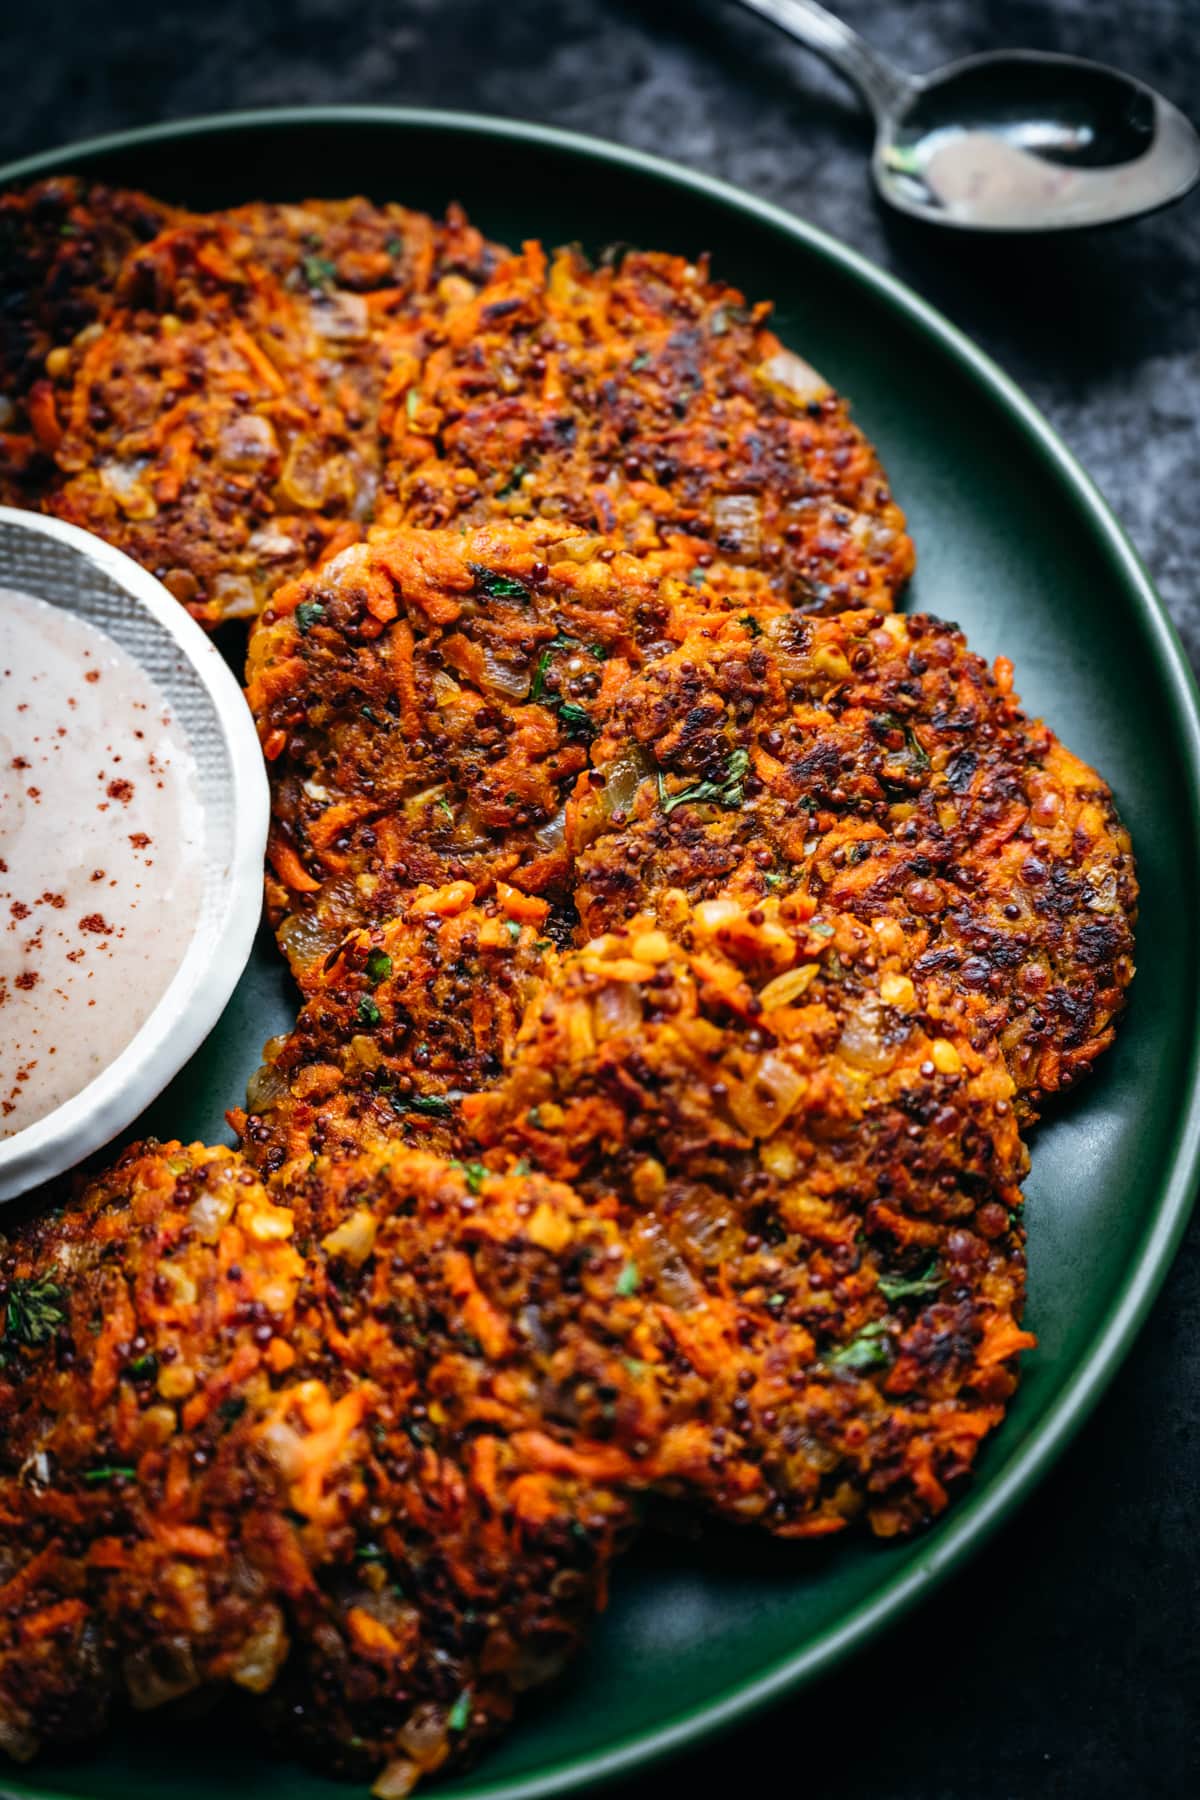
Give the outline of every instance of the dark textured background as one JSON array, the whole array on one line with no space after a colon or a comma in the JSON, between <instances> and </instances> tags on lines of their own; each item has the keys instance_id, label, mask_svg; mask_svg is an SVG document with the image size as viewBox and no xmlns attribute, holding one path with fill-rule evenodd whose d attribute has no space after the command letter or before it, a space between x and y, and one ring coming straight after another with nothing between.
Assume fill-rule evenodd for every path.
<instances>
[{"instance_id":1,"label":"dark textured background","mask_svg":"<svg viewBox=\"0 0 1200 1800\"><path fill-rule=\"evenodd\" d=\"M97 132L228 107L326 101L404 102L476 109L553 122L670 155L793 208L902 276L986 347L1025 386L1081 458L1132 534L1196 662L1200 664L1200 510L1200 198L1136 226L1030 249L930 237L881 214L868 189L868 129L836 76L724 0L210 0L187 7L168 0L6 0L0 7L0 65L6 73L0 161ZM1013 1524L943 1593L853 1665L753 1725L627 1789L632 1800L683 1791L806 1794L817 1800L1099 1800L1200 1794L1200 1552L1196 1534L1200 1478L1200 1229L1193 1229L1152 1318L1113 1389L1071 1452ZM923 69L982 48L1021 44L1088 55L1126 65L1194 114L1200 111L1200 0L843 0L842 13L898 60Z\"/></svg>"}]
</instances>

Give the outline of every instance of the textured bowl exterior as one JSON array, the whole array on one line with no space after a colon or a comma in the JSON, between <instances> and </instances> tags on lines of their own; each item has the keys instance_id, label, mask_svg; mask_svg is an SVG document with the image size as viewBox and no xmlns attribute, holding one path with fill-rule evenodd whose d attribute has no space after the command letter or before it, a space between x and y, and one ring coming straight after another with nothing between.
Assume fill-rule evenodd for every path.
<instances>
[{"instance_id":1,"label":"textured bowl exterior","mask_svg":"<svg viewBox=\"0 0 1200 1800\"><path fill-rule=\"evenodd\" d=\"M253 723L236 682L219 653L161 583L122 553L77 527L8 508L0 508L0 583L73 611L109 635L140 664L174 710L192 751L204 817L203 887L196 928L182 961L158 1003L126 1047L92 1082L50 1114L0 1142L0 1201L27 1192L86 1158L133 1122L191 1057L220 1017L249 957L261 908L261 875L268 807L265 773Z\"/></svg>"}]
</instances>

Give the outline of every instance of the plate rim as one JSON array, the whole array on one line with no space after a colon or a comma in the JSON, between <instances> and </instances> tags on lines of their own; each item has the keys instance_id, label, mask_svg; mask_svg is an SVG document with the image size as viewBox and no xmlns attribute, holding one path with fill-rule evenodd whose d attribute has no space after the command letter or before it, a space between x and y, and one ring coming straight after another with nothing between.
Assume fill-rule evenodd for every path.
<instances>
[{"instance_id":1,"label":"plate rim","mask_svg":"<svg viewBox=\"0 0 1200 1800\"><path fill-rule=\"evenodd\" d=\"M572 1789L595 1788L704 1741L832 1669L930 1595L1005 1523L1056 1463L1106 1392L1140 1331L1173 1261L1194 1207L1200 1166L1200 1015L1195 1017L1185 1064L1185 1099L1169 1151L1169 1170L1135 1256L1088 1348L1035 1427L986 1481L957 1502L937 1541L917 1564L882 1585L807 1645L710 1698L684 1707L660 1724L634 1730L602 1751L560 1754L542 1769L524 1775L460 1779L445 1790L448 1800L538 1800ZM651 177L699 195L790 238L864 287L967 370L1019 426L1033 449L1073 493L1116 581L1145 627L1148 649L1163 677L1193 819L1200 818L1200 692L1173 622L1133 544L1090 476L1038 408L986 352L907 284L829 234L771 201L670 159L556 126L469 111L399 106L345 104L248 109L188 117L83 139L0 166L0 187L70 169L73 163L178 139L221 135L240 130L374 125L398 130L428 130L531 145ZM63 1788L13 1787L7 1773L0 1780L0 1800L82 1800ZM1200 833L1193 832L1193 876L1200 887Z\"/></svg>"}]
</instances>

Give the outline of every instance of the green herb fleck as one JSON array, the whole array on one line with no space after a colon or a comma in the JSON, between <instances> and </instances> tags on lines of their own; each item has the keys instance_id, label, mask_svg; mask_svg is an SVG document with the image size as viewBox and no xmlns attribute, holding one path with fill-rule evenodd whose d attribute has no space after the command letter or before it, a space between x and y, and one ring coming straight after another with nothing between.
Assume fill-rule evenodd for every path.
<instances>
[{"instance_id":1,"label":"green herb fleck","mask_svg":"<svg viewBox=\"0 0 1200 1800\"><path fill-rule=\"evenodd\" d=\"M905 1298L924 1296L939 1291L944 1283L944 1277L937 1272L937 1260L935 1256L922 1272L912 1277L894 1276L880 1276L878 1284L879 1290L889 1302Z\"/></svg>"},{"instance_id":2,"label":"green herb fleck","mask_svg":"<svg viewBox=\"0 0 1200 1800\"><path fill-rule=\"evenodd\" d=\"M551 658L551 650L548 646L541 653L532 680L528 697L530 702L538 702L542 697L544 686L544 677Z\"/></svg>"},{"instance_id":3,"label":"green herb fleck","mask_svg":"<svg viewBox=\"0 0 1200 1800\"><path fill-rule=\"evenodd\" d=\"M508 480L497 492L496 498L506 498L518 489L527 471L526 465L519 463L513 467Z\"/></svg>"},{"instance_id":4,"label":"green herb fleck","mask_svg":"<svg viewBox=\"0 0 1200 1800\"><path fill-rule=\"evenodd\" d=\"M392 1094L391 1101L394 1110L400 1115L410 1112L432 1117L450 1117L453 1113L452 1102L443 1096L418 1093Z\"/></svg>"},{"instance_id":5,"label":"green herb fleck","mask_svg":"<svg viewBox=\"0 0 1200 1800\"><path fill-rule=\"evenodd\" d=\"M128 1365L128 1373L136 1380L151 1379L156 1375L158 1366L156 1356L150 1351L137 1358Z\"/></svg>"},{"instance_id":6,"label":"green herb fleck","mask_svg":"<svg viewBox=\"0 0 1200 1800\"><path fill-rule=\"evenodd\" d=\"M396 236L392 236L387 239L385 243L385 251L389 256L394 257L401 255L404 251L404 244L402 239Z\"/></svg>"},{"instance_id":7,"label":"green herb fleck","mask_svg":"<svg viewBox=\"0 0 1200 1800\"><path fill-rule=\"evenodd\" d=\"M814 920L809 925L808 929L810 934L825 938L834 936L834 927L826 921L820 920Z\"/></svg>"},{"instance_id":8,"label":"green herb fleck","mask_svg":"<svg viewBox=\"0 0 1200 1800\"><path fill-rule=\"evenodd\" d=\"M729 314L725 308L719 307L714 312L711 319L710 328L711 335L716 336L724 335L729 329Z\"/></svg>"},{"instance_id":9,"label":"green herb fleck","mask_svg":"<svg viewBox=\"0 0 1200 1800\"><path fill-rule=\"evenodd\" d=\"M762 629L756 618L750 614L741 615L738 622L746 629L752 638L757 638L762 635Z\"/></svg>"},{"instance_id":10,"label":"green herb fleck","mask_svg":"<svg viewBox=\"0 0 1200 1800\"><path fill-rule=\"evenodd\" d=\"M313 601L303 601L296 608L295 615L298 628L302 636L307 636L313 625L320 621L324 616L325 609L321 602Z\"/></svg>"},{"instance_id":11,"label":"green herb fleck","mask_svg":"<svg viewBox=\"0 0 1200 1800\"><path fill-rule=\"evenodd\" d=\"M687 584L697 588L705 586L707 578L706 571L698 567L691 570L686 578Z\"/></svg>"},{"instance_id":12,"label":"green herb fleck","mask_svg":"<svg viewBox=\"0 0 1200 1800\"><path fill-rule=\"evenodd\" d=\"M770 872L765 874L764 878L765 884L769 889L774 890L784 885L787 878L784 874L776 872Z\"/></svg>"},{"instance_id":13,"label":"green herb fleck","mask_svg":"<svg viewBox=\"0 0 1200 1800\"><path fill-rule=\"evenodd\" d=\"M355 1560L364 1561L376 1561L381 1562L386 1560L386 1553L378 1546L371 1541L355 1550Z\"/></svg>"},{"instance_id":14,"label":"green herb fleck","mask_svg":"<svg viewBox=\"0 0 1200 1800\"><path fill-rule=\"evenodd\" d=\"M704 780L673 795L668 793L662 772L658 776L658 796L661 809L668 815L681 805L688 803L711 803L734 811L743 804L744 783L750 767L749 753L739 748L730 753L726 774L722 781Z\"/></svg>"},{"instance_id":15,"label":"green herb fleck","mask_svg":"<svg viewBox=\"0 0 1200 1800\"><path fill-rule=\"evenodd\" d=\"M521 1158L514 1165L510 1173L514 1176L521 1177L525 1177L531 1174L532 1170L531 1165L527 1159Z\"/></svg>"},{"instance_id":16,"label":"green herb fleck","mask_svg":"<svg viewBox=\"0 0 1200 1800\"><path fill-rule=\"evenodd\" d=\"M304 279L311 289L318 289L330 286L335 282L337 273L335 265L327 259L316 255L309 255L302 260L301 268Z\"/></svg>"},{"instance_id":17,"label":"green herb fleck","mask_svg":"<svg viewBox=\"0 0 1200 1800\"><path fill-rule=\"evenodd\" d=\"M440 796L434 803L437 810L443 813L450 823L454 822L454 813L453 808L445 796Z\"/></svg>"},{"instance_id":18,"label":"green herb fleck","mask_svg":"<svg viewBox=\"0 0 1200 1800\"><path fill-rule=\"evenodd\" d=\"M638 1290L639 1282L639 1275L636 1265L632 1262L627 1262L622 1269L616 1283L615 1292L622 1297L628 1297Z\"/></svg>"},{"instance_id":19,"label":"green herb fleck","mask_svg":"<svg viewBox=\"0 0 1200 1800\"><path fill-rule=\"evenodd\" d=\"M7 1339L32 1347L42 1346L52 1338L56 1330L67 1322L67 1315L61 1303L64 1298L63 1290L51 1280L15 1279L9 1285L4 1335Z\"/></svg>"},{"instance_id":20,"label":"green herb fleck","mask_svg":"<svg viewBox=\"0 0 1200 1800\"><path fill-rule=\"evenodd\" d=\"M519 580L474 562L467 562L475 581L477 588L489 598L527 604L531 598L527 587Z\"/></svg>"},{"instance_id":21,"label":"green herb fleck","mask_svg":"<svg viewBox=\"0 0 1200 1800\"><path fill-rule=\"evenodd\" d=\"M377 1026L380 1022L381 1017L380 1010L372 997L364 995L359 998L356 1013L358 1023L367 1027Z\"/></svg>"},{"instance_id":22,"label":"green herb fleck","mask_svg":"<svg viewBox=\"0 0 1200 1800\"><path fill-rule=\"evenodd\" d=\"M476 1195L480 1192L483 1182L488 1176L490 1172L485 1165L478 1161L462 1165L465 1184L471 1194Z\"/></svg>"},{"instance_id":23,"label":"green herb fleck","mask_svg":"<svg viewBox=\"0 0 1200 1800\"><path fill-rule=\"evenodd\" d=\"M824 1360L827 1367L854 1372L887 1367L892 1360L886 1320L876 1320L865 1326L841 1347L826 1354Z\"/></svg>"},{"instance_id":24,"label":"green herb fleck","mask_svg":"<svg viewBox=\"0 0 1200 1800\"><path fill-rule=\"evenodd\" d=\"M471 1689L464 1689L455 1702L448 1716L447 1724L450 1731L461 1731L466 1728L470 1720L472 1701Z\"/></svg>"},{"instance_id":25,"label":"green herb fleck","mask_svg":"<svg viewBox=\"0 0 1200 1800\"><path fill-rule=\"evenodd\" d=\"M365 970L368 979L375 987L392 975L392 958L383 950L377 948L371 950L366 959Z\"/></svg>"},{"instance_id":26,"label":"green herb fleck","mask_svg":"<svg viewBox=\"0 0 1200 1800\"><path fill-rule=\"evenodd\" d=\"M559 720L569 737L585 742L591 741L595 734L595 727L589 713L580 705L568 701L559 703L558 712Z\"/></svg>"},{"instance_id":27,"label":"green herb fleck","mask_svg":"<svg viewBox=\"0 0 1200 1800\"><path fill-rule=\"evenodd\" d=\"M248 1403L243 1396L230 1396L218 1404L217 1411L222 1420L229 1425L235 1424L245 1411Z\"/></svg>"},{"instance_id":28,"label":"green herb fleck","mask_svg":"<svg viewBox=\"0 0 1200 1800\"><path fill-rule=\"evenodd\" d=\"M86 1484L93 1485L115 1479L127 1479L131 1480L136 1478L136 1468L129 1466L120 1466L106 1465L93 1470L84 1472L82 1479Z\"/></svg>"},{"instance_id":29,"label":"green herb fleck","mask_svg":"<svg viewBox=\"0 0 1200 1800\"><path fill-rule=\"evenodd\" d=\"M519 939L521 934L521 926L519 922L515 920L509 920L505 922L511 939L515 944Z\"/></svg>"},{"instance_id":30,"label":"green herb fleck","mask_svg":"<svg viewBox=\"0 0 1200 1800\"><path fill-rule=\"evenodd\" d=\"M529 1109L526 1116L526 1120L529 1125L536 1129L541 1129L540 1108L535 1105Z\"/></svg>"},{"instance_id":31,"label":"green herb fleck","mask_svg":"<svg viewBox=\"0 0 1200 1800\"><path fill-rule=\"evenodd\" d=\"M639 372L645 368L650 364L651 358L649 353L645 351L641 351L634 356L631 362L630 367L633 372Z\"/></svg>"},{"instance_id":32,"label":"green herb fleck","mask_svg":"<svg viewBox=\"0 0 1200 1800\"><path fill-rule=\"evenodd\" d=\"M414 385L407 390L405 404L406 415L410 422L415 419L420 406L420 389Z\"/></svg>"},{"instance_id":33,"label":"green herb fleck","mask_svg":"<svg viewBox=\"0 0 1200 1800\"><path fill-rule=\"evenodd\" d=\"M911 757L919 768L926 769L930 768L930 759L920 742L914 729L910 726L905 728L905 734Z\"/></svg>"}]
</instances>

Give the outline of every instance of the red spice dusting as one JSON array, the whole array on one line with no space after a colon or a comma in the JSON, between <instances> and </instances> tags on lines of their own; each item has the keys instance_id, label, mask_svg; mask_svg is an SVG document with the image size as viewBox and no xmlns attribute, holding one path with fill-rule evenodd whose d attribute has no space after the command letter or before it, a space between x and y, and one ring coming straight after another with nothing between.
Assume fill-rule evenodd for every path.
<instances>
[{"instance_id":1,"label":"red spice dusting","mask_svg":"<svg viewBox=\"0 0 1200 1800\"><path fill-rule=\"evenodd\" d=\"M22 770L31 766L29 760L19 755L13 757L11 763L11 767L16 770Z\"/></svg>"},{"instance_id":2,"label":"red spice dusting","mask_svg":"<svg viewBox=\"0 0 1200 1800\"><path fill-rule=\"evenodd\" d=\"M134 848L141 850L149 847L152 841L151 837L143 831L129 835L129 841Z\"/></svg>"},{"instance_id":3,"label":"red spice dusting","mask_svg":"<svg viewBox=\"0 0 1200 1800\"><path fill-rule=\"evenodd\" d=\"M100 670L90 670L85 672L84 679L90 683L96 683L100 678Z\"/></svg>"},{"instance_id":4,"label":"red spice dusting","mask_svg":"<svg viewBox=\"0 0 1200 1800\"><path fill-rule=\"evenodd\" d=\"M132 799L134 792L134 784L126 779L118 779L110 782L106 790L109 798L126 804Z\"/></svg>"},{"instance_id":5,"label":"red spice dusting","mask_svg":"<svg viewBox=\"0 0 1200 1800\"><path fill-rule=\"evenodd\" d=\"M79 923L81 930L100 935L111 935L114 928L106 922L102 914L98 912L93 912L83 917Z\"/></svg>"},{"instance_id":6,"label":"red spice dusting","mask_svg":"<svg viewBox=\"0 0 1200 1800\"><path fill-rule=\"evenodd\" d=\"M15 986L19 989L25 991L32 990L37 984L41 976L35 971L26 970L15 976Z\"/></svg>"},{"instance_id":7,"label":"red spice dusting","mask_svg":"<svg viewBox=\"0 0 1200 1800\"><path fill-rule=\"evenodd\" d=\"M14 901L11 906L10 910L14 918L21 919L27 918L30 913L30 907L21 901Z\"/></svg>"},{"instance_id":8,"label":"red spice dusting","mask_svg":"<svg viewBox=\"0 0 1200 1800\"><path fill-rule=\"evenodd\" d=\"M66 901L65 895L47 891L42 894L41 903L49 905L56 909L61 909L65 907Z\"/></svg>"},{"instance_id":9,"label":"red spice dusting","mask_svg":"<svg viewBox=\"0 0 1200 1800\"><path fill-rule=\"evenodd\" d=\"M90 879L94 882L104 879L106 871L103 869L95 869L92 874Z\"/></svg>"},{"instance_id":10,"label":"red spice dusting","mask_svg":"<svg viewBox=\"0 0 1200 1800\"><path fill-rule=\"evenodd\" d=\"M27 791L27 797L36 802L40 800L41 792L39 788L31 786Z\"/></svg>"}]
</instances>

